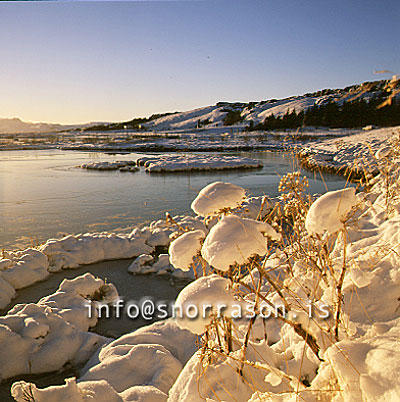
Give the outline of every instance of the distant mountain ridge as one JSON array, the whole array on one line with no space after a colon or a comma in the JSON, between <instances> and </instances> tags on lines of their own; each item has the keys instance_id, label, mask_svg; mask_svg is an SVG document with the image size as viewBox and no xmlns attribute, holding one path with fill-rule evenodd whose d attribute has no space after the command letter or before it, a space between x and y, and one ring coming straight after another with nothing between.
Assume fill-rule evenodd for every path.
<instances>
[{"instance_id":1,"label":"distant mountain ridge","mask_svg":"<svg viewBox=\"0 0 400 402\"><path fill-rule=\"evenodd\" d=\"M25 122L18 118L0 118L0 134L41 133L54 132L58 131L69 130L82 127L82 125L65 125L53 123L39 123Z\"/></svg>"}]
</instances>

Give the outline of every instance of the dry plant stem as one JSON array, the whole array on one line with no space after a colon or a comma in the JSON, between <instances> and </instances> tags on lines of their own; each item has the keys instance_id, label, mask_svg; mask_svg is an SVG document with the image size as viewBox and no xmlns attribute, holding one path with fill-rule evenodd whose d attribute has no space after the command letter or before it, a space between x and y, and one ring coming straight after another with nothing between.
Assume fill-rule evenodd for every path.
<instances>
[{"instance_id":1,"label":"dry plant stem","mask_svg":"<svg viewBox=\"0 0 400 402\"><path fill-rule=\"evenodd\" d=\"M192 266L195 278L196 279L198 279L198 276L196 268L194 263L192 261L191 266Z\"/></svg>"},{"instance_id":2,"label":"dry plant stem","mask_svg":"<svg viewBox=\"0 0 400 402\"><path fill-rule=\"evenodd\" d=\"M242 347L242 357L241 366L239 372L240 375L243 376L244 360L245 362L246 354L246 349L247 349L251 331L253 325L257 317L257 315L254 315L250 320L248 328L246 334L244 343Z\"/></svg>"},{"instance_id":3,"label":"dry plant stem","mask_svg":"<svg viewBox=\"0 0 400 402\"><path fill-rule=\"evenodd\" d=\"M276 318L290 325L299 336L301 336L306 343L311 349L316 356L320 361L324 361L319 356L319 352L320 348L315 339L312 335L302 328L301 324L297 323L291 321L286 319L283 315L277 314ZM276 307L273 304L261 294L257 295L271 307L274 308ZM249 290L253 293L256 291L246 284L238 280L238 283Z\"/></svg>"},{"instance_id":4,"label":"dry plant stem","mask_svg":"<svg viewBox=\"0 0 400 402\"><path fill-rule=\"evenodd\" d=\"M169 212L166 212L166 223L168 224L170 223L176 225L180 231L185 232L184 228L176 222L172 216L171 216Z\"/></svg>"},{"instance_id":5,"label":"dry plant stem","mask_svg":"<svg viewBox=\"0 0 400 402\"><path fill-rule=\"evenodd\" d=\"M222 352L223 350L223 348L220 335L218 325L217 321L216 323L215 321L214 325L217 337L219 347Z\"/></svg>"},{"instance_id":6,"label":"dry plant stem","mask_svg":"<svg viewBox=\"0 0 400 402\"><path fill-rule=\"evenodd\" d=\"M343 251L343 263L341 272L337 286L337 307L335 317L335 331L334 329L335 337L336 341L339 341L339 327L341 308L343 298L342 289L345 274L347 269L346 260L346 235L345 228L343 228L342 232L344 244Z\"/></svg>"},{"instance_id":7,"label":"dry plant stem","mask_svg":"<svg viewBox=\"0 0 400 402\"><path fill-rule=\"evenodd\" d=\"M225 333L225 337L227 348L228 353L232 352L233 351L232 338L232 322L231 318L227 317L224 318L225 322L226 328L224 332Z\"/></svg>"},{"instance_id":8,"label":"dry plant stem","mask_svg":"<svg viewBox=\"0 0 400 402\"><path fill-rule=\"evenodd\" d=\"M243 372L244 362L246 358L246 349L247 349L251 331L253 325L258 315L254 315L250 320L246 334L244 343L242 347L242 361L241 366L239 372L241 376L243 376ZM262 280L261 279L261 273L259 270L260 274L260 277L258 282L256 295L255 304L255 310L257 310L259 301L259 295L260 293Z\"/></svg>"},{"instance_id":9,"label":"dry plant stem","mask_svg":"<svg viewBox=\"0 0 400 402\"><path fill-rule=\"evenodd\" d=\"M265 277L269 283L277 293L281 299L285 306L286 310L290 311L290 306L287 302L284 296L279 288L270 277L264 270L259 270L260 274L260 277ZM261 283L261 279L260 282L258 283Z\"/></svg>"},{"instance_id":10,"label":"dry plant stem","mask_svg":"<svg viewBox=\"0 0 400 402\"><path fill-rule=\"evenodd\" d=\"M266 205L267 198L264 196L262 199L262 201L259 211L257 215L256 220L260 220L261 218L262 212L264 209L265 203Z\"/></svg>"}]
</instances>

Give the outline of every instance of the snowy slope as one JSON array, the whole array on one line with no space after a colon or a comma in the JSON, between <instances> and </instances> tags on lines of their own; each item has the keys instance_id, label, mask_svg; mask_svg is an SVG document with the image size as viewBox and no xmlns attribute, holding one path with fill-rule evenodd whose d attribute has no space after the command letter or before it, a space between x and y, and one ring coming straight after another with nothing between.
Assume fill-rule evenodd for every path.
<instances>
[{"instance_id":1,"label":"snowy slope","mask_svg":"<svg viewBox=\"0 0 400 402\"><path fill-rule=\"evenodd\" d=\"M203 107L188 111L161 117L146 124L147 129L159 130L186 129L198 128L199 122L209 127L222 126L223 122L228 110L234 110L236 109L241 110L245 104L216 103L216 105ZM203 123L207 121L207 125Z\"/></svg>"}]
</instances>

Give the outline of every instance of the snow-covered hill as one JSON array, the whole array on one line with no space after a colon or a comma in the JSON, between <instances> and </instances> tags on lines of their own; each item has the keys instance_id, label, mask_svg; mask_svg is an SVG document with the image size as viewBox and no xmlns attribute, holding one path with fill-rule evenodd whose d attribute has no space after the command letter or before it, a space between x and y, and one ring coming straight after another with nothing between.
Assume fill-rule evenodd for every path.
<instances>
[{"instance_id":1,"label":"snow-covered hill","mask_svg":"<svg viewBox=\"0 0 400 402\"><path fill-rule=\"evenodd\" d=\"M203 107L188 111L167 115L144 124L145 127L155 131L221 127L225 125L225 120L229 112L240 112L235 126L248 126L252 120L254 125L263 122L265 118L272 114L279 116L283 115L288 111L294 110L297 112L307 109L315 105L323 104L329 101L341 103L358 99L364 99L369 100L385 92L389 95L399 96L400 81L395 75L392 80L385 80L370 82L366 82L362 84L350 86L343 89L327 89L320 91L299 96L294 96L280 100L274 99L264 101L245 103L236 103L220 102L215 105Z\"/></svg>"}]
</instances>

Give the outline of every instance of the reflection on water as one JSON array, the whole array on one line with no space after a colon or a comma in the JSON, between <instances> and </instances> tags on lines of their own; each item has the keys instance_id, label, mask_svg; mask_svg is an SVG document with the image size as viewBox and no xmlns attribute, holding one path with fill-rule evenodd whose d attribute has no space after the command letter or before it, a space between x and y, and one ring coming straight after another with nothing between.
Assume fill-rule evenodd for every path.
<instances>
[{"instance_id":1,"label":"reflection on water","mask_svg":"<svg viewBox=\"0 0 400 402\"><path fill-rule=\"evenodd\" d=\"M144 170L134 173L88 171L75 168L78 164L93 161L104 161L136 159L144 154L109 155L97 152L84 152L53 150L23 150L0 152L0 248L11 248L35 245L51 237L61 236L66 233L78 233L91 231L112 230L132 226L163 217L166 210L173 214L190 212L190 204L199 190L207 184L216 180L228 181L242 186L254 195L278 195L279 176L293 170L295 162L290 155L267 152L248 152L235 154L262 159L264 163L264 169L250 170L206 172L202 173L146 174ZM325 192L325 187L321 179L310 172L306 173L310 180L310 192ZM343 187L344 181L341 177L325 174L324 178L328 189L337 189Z\"/></svg>"}]
</instances>

